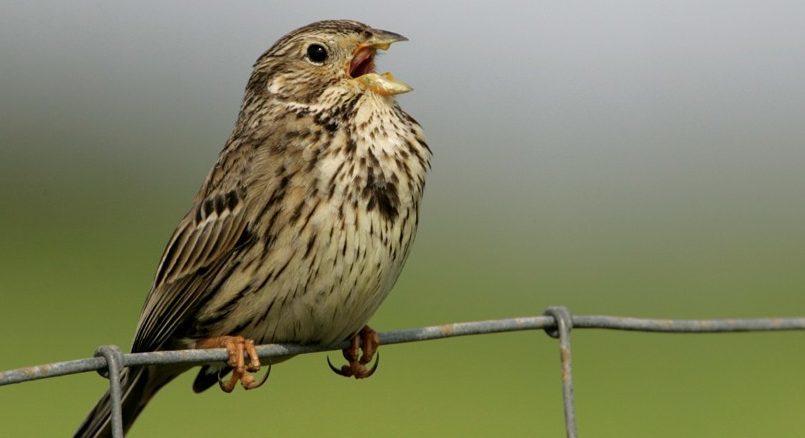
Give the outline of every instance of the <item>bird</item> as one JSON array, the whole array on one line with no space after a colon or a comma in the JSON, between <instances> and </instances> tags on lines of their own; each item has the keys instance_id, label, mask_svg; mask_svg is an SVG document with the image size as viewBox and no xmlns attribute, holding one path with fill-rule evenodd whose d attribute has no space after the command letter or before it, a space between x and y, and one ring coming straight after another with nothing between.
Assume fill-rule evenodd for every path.
<instances>
[{"instance_id":1,"label":"bird","mask_svg":"<svg viewBox=\"0 0 805 438\"><path fill-rule=\"evenodd\" d=\"M394 96L413 89L389 73L376 72L375 56L406 37L352 20L324 20L296 29L277 40L254 64L232 132L184 217L180 220L161 257L154 280L142 308L131 351L142 352L196 348L227 348L227 363L202 365L192 387L198 393L217 384L228 393L239 384L250 390L262 384L253 375L262 365L254 346L271 342L329 346L349 341L350 347L343 349L347 364L333 370L346 377L366 378L377 368L369 366L379 343L378 334L366 324L393 287L410 252L419 221L419 212L432 154L420 124L400 108ZM123 430L127 431L158 390L191 367L184 365L128 367L121 373ZM110 396L108 390L74 434L78 437L112 436ZM286 358L272 359L269 366Z\"/></svg>"}]
</instances>

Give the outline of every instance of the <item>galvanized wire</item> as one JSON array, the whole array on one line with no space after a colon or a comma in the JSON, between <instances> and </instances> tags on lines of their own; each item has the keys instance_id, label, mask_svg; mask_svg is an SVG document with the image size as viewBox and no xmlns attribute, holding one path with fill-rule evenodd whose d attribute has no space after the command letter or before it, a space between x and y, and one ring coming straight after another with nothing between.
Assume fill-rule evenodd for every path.
<instances>
[{"instance_id":1,"label":"galvanized wire","mask_svg":"<svg viewBox=\"0 0 805 438\"><path fill-rule=\"evenodd\" d=\"M569 311L566 307L558 306L546 308L545 314L554 318L555 324L555 328L546 328L545 331L550 336L559 339L560 345L560 357L564 407L565 423L567 438L577 438L577 434L575 418L574 391L572 379L572 371L570 331L573 327L573 320Z\"/></svg>"},{"instance_id":2,"label":"galvanized wire","mask_svg":"<svg viewBox=\"0 0 805 438\"><path fill-rule=\"evenodd\" d=\"M114 437L123 437L122 404L121 381L120 383L121 374L122 354L117 346L100 346L96 352L96 357L99 356L104 358L107 365L108 376L110 383L110 399L116 401L112 403L111 421L112 433Z\"/></svg>"},{"instance_id":3,"label":"galvanized wire","mask_svg":"<svg viewBox=\"0 0 805 438\"><path fill-rule=\"evenodd\" d=\"M741 319L676 320L662 319L649 319L609 316L585 316L573 315L564 307L548 307L544 316L537 316L457 323L393 331L380 334L380 343L384 345L431 340L452 337L529 330L544 330L551 336L559 339L566 431L569 438L577 438L573 392L570 340L570 329L603 329L648 332L681 333L715 333L805 330L805 317ZM114 436L123 437L120 419L120 385L119 378L122 368L131 366L180 364L195 365L226 361L228 357L225 349L167 351L123 354L114 346L103 346L97 350L99 357L94 357L10 370L0 373L0 386L46 378L92 371L108 371L113 414L112 419ZM331 346L305 346L289 344L273 344L258 346L257 352L261 359L341 349L348 346L348 342Z\"/></svg>"}]
</instances>

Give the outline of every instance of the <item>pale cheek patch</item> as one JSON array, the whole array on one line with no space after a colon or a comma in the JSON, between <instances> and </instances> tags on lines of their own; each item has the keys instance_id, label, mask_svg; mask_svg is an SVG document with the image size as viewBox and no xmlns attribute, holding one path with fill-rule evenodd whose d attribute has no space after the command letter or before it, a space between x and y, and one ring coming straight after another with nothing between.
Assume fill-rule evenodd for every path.
<instances>
[{"instance_id":1,"label":"pale cheek patch","mask_svg":"<svg viewBox=\"0 0 805 438\"><path fill-rule=\"evenodd\" d=\"M267 91L272 94L279 94L284 87L285 83L284 78L278 77L268 83L267 87Z\"/></svg>"}]
</instances>

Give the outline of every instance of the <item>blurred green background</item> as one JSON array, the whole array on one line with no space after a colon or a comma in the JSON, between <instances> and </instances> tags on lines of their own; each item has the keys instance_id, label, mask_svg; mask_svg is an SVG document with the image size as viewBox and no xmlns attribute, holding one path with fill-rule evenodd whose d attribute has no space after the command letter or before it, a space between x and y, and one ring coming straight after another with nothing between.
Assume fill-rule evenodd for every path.
<instances>
[{"instance_id":1,"label":"blurred green background","mask_svg":"<svg viewBox=\"0 0 805 438\"><path fill-rule=\"evenodd\" d=\"M229 134L252 61L286 31L318 19L349 17L407 35L411 41L394 47L379 63L417 89L400 101L425 127L435 154L417 245L396 288L371 323L382 331L448 322L540 314L547 305L565 304L575 313L685 318L805 315L805 31L805 5L796 1L746 2L543 1L526 4L502 0L486 6L457 3L322 2L298 4L279 2L1 2L0 14L0 370L89 356L100 343L128 346L163 246ZM163 390L145 411L130 436L207 436L251 433L255 436L421 436L564 435L557 344L539 331L384 347L380 373L365 382L335 377L327 368L324 354L303 356L274 368L269 385L255 392L192 394L190 372ZM802 333L713 335L670 335L577 330L573 336L578 424L584 437L801 436L805 426L805 356ZM72 432L104 390L105 381L91 373L0 388L0 436L66 436Z\"/></svg>"}]
</instances>

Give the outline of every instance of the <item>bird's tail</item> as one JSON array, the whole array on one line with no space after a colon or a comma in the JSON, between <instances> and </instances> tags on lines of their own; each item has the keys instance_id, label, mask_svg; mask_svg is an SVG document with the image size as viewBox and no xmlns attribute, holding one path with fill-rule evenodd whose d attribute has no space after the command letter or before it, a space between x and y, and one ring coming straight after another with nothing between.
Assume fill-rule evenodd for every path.
<instances>
[{"instance_id":1,"label":"bird's tail","mask_svg":"<svg viewBox=\"0 0 805 438\"><path fill-rule=\"evenodd\" d=\"M169 382L181 372L165 372L165 370L145 366L147 367L127 368L121 372L122 416L124 432L128 430L148 402L160 388ZM111 401L109 389L107 390L75 433L75 438L104 438L112 436L111 413Z\"/></svg>"}]
</instances>

